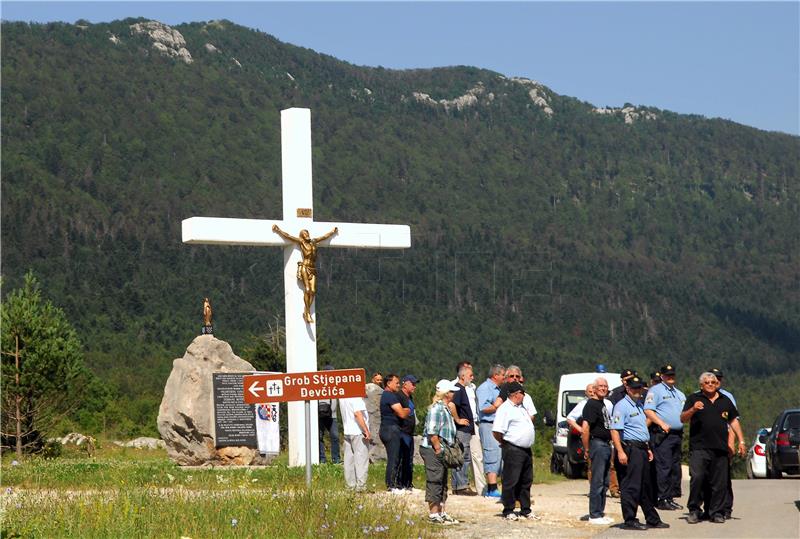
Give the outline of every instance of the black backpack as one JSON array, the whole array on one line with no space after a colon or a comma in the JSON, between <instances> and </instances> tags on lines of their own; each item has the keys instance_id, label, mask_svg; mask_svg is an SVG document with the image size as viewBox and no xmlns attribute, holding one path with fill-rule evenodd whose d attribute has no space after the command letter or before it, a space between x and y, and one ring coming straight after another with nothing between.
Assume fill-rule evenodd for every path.
<instances>
[{"instance_id":1,"label":"black backpack","mask_svg":"<svg viewBox=\"0 0 800 539\"><path fill-rule=\"evenodd\" d=\"M333 412L331 402L330 400L319 400L318 403L318 417L321 419L331 419L333 416Z\"/></svg>"}]
</instances>

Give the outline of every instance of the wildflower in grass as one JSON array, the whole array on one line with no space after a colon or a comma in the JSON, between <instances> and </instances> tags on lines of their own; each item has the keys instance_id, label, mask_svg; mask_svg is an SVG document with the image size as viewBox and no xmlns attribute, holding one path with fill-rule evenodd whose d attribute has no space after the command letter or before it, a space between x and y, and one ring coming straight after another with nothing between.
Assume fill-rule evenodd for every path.
<instances>
[{"instance_id":1,"label":"wildflower in grass","mask_svg":"<svg viewBox=\"0 0 800 539\"><path fill-rule=\"evenodd\" d=\"M398 521L399 522L401 518L400 515L395 515L395 521Z\"/></svg>"},{"instance_id":2,"label":"wildflower in grass","mask_svg":"<svg viewBox=\"0 0 800 539\"><path fill-rule=\"evenodd\" d=\"M20 463L16 460L12 460L11 465L12 466L18 466L19 464Z\"/></svg>"},{"instance_id":3,"label":"wildflower in grass","mask_svg":"<svg viewBox=\"0 0 800 539\"><path fill-rule=\"evenodd\" d=\"M329 506L326 502L324 505L324 509L327 510L328 510Z\"/></svg>"},{"instance_id":4,"label":"wildflower in grass","mask_svg":"<svg viewBox=\"0 0 800 539\"><path fill-rule=\"evenodd\" d=\"M238 519L234 519L236 518L232 519L231 520L231 525L232 527L236 527L238 524Z\"/></svg>"},{"instance_id":5,"label":"wildflower in grass","mask_svg":"<svg viewBox=\"0 0 800 539\"><path fill-rule=\"evenodd\" d=\"M5 493L10 495L12 492L12 487L7 487L5 491L5 492L7 492Z\"/></svg>"}]
</instances>

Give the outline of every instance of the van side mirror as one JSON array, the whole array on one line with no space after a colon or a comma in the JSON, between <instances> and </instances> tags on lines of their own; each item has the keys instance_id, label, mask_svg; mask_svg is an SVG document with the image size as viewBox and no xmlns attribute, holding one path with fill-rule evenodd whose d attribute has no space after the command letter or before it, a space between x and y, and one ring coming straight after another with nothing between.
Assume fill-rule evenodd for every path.
<instances>
[{"instance_id":1,"label":"van side mirror","mask_svg":"<svg viewBox=\"0 0 800 539\"><path fill-rule=\"evenodd\" d=\"M552 427L556 425L554 414L552 411L549 410L544 412L544 424L549 427Z\"/></svg>"}]
</instances>

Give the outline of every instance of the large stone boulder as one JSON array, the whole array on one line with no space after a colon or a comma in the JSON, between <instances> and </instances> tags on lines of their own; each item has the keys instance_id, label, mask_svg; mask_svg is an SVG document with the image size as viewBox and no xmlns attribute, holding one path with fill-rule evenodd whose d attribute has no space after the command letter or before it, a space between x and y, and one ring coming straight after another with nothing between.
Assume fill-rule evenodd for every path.
<instances>
[{"instance_id":1,"label":"large stone boulder","mask_svg":"<svg viewBox=\"0 0 800 539\"><path fill-rule=\"evenodd\" d=\"M173 368L166 384L157 422L159 432L166 445L169 458L181 465L254 465L267 464L268 460L261 456L257 448L241 447L227 447L215 448L215 431L212 372L246 372L255 370L250 363L236 356L229 344L210 335L197 336L188 347L184 356L173 361Z\"/></svg>"}]
</instances>

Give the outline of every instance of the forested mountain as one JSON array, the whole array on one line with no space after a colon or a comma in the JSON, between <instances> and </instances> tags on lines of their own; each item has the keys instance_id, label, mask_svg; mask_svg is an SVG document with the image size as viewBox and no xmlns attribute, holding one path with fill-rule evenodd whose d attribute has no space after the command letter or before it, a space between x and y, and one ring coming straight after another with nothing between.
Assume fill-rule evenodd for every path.
<instances>
[{"instance_id":1,"label":"forested mountain","mask_svg":"<svg viewBox=\"0 0 800 539\"><path fill-rule=\"evenodd\" d=\"M331 249L320 254L317 304L320 332L328 346L326 360L340 367L361 366L433 377L450 376L458 359L471 358L482 369L491 362L521 364L529 379L555 380L561 372L589 369L600 360L615 370L632 366L648 372L668 360L677 364L685 381L714 365L727 371L731 388L747 388L754 407L760 391L768 391L776 406L800 403L800 138L716 120L644 107L597 108L534 82L472 67L401 71L355 66L222 20L162 28L134 19L103 24L2 24L2 267L4 289L11 290L32 268L50 298L67 312L82 339L89 365L110 387L134 423L151 427L171 363L200 330L202 298L209 295L215 307L215 333L240 353L284 315L281 249L183 245L180 220L193 216L281 218L280 109L308 106L312 111L315 220L411 224L412 248L402 253ZM773 419L773 408L751 415L751 428Z\"/></svg>"}]
</instances>

